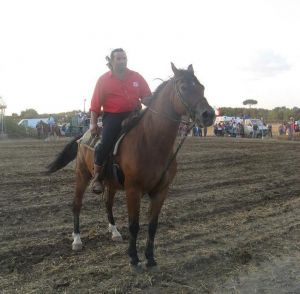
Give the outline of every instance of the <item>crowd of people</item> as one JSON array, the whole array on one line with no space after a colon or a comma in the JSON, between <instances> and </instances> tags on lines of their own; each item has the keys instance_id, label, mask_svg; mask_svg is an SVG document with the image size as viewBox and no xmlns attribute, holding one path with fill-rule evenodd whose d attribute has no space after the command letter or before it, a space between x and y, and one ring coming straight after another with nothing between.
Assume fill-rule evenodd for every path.
<instances>
[{"instance_id":1,"label":"crowd of people","mask_svg":"<svg viewBox=\"0 0 300 294\"><path fill-rule=\"evenodd\" d=\"M242 123L231 120L231 121L220 122L214 125L214 134L217 136L223 136L227 135L233 137L244 137L244 126Z\"/></svg>"},{"instance_id":2,"label":"crowd of people","mask_svg":"<svg viewBox=\"0 0 300 294\"><path fill-rule=\"evenodd\" d=\"M207 127L202 128L197 125L195 125L190 131L188 135L187 133L189 128L187 124L181 123L178 130L178 135L179 137L183 137L187 135L195 136L196 137L202 137L202 136L206 137L207 135Z\"/></svg>"},{"instance_id":3,"label":"crowd of people","mask_svg":"<svg viewBox=\"0 0 300 294\"><path fill-rule=\"evenodd\" d=\"M279 125L278 130L279 135L281 136L286 135L290 137L292 137L294 133L298 132L300 131L299 124L293 120L288 121L290 122L285 122Z\"/></svg>"}]
</instances>

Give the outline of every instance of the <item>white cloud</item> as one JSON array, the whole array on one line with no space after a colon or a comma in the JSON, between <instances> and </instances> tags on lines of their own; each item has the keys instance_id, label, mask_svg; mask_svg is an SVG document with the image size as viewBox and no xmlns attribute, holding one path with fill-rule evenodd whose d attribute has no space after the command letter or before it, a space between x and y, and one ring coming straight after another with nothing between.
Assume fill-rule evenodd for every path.
<instances>
[{"instance_id":1,"label":"white cloud","mask_svg":"<svg viewBox=\"0 0 300 294\"><path fill-rule=\"evenodd\" d=\"M243 67L242 69L248 71L252 73L254 78L269 77L273 77L290 70L291 66L284 57L279 54L277 54L272 50L267 50L257 54L250 62L248 66Z\"/></svg>"}]
</instances>

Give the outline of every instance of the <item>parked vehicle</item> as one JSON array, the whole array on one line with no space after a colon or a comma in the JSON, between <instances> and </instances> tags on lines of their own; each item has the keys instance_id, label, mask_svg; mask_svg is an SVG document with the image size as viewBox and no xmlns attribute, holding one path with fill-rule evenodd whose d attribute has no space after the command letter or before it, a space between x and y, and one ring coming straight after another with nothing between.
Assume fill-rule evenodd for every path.
<instances>
[{"instance_id":1,"label":"parked vehicle","mask_svg":"<svg viewBox=\"0 0 300 294\"><path fill-rule=\"evenodd\" d=\"M37 123L41 121L41 119L44 123L48 123L48 118L31 118L29 119L22 119L18 124L19 126L23 126L27 128L36 128Z\"/></svg>"},{"instance_id":2,"label":"parked vehicle","mask_svg":"<svg viewBox=\"0 0 300 294\"><path fill-rule=\"evenodd\" d=\"M244 122L244 133L245 137L252 137L256 138L258 137L267 136L268 132L268 129L260 119L245 119Z\"/></svg>"}]
</instances>

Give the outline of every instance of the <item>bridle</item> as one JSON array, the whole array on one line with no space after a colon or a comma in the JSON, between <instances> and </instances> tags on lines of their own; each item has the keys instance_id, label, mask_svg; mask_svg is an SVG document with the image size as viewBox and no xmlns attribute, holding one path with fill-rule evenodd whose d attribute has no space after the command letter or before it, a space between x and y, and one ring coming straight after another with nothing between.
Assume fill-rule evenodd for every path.
<instances>
[{"instance_id":1,"label":"bridle","mask_svg":"<svg viewBox=\"0 0 300 294\"><path fill-rule=\"evenodd\" d=\"M186 130L184 135L180 141L175 151L169 159L161 175L159 180L154 186L149 193L151 196L151 193L155 191L157 188L162 182L167 172L173 161L176 157L184 142L187 137L188 134L196 124L195 119L195 112L189 105L185 100L183 95L177 85L178 81L183 80L179 78L176 79L175 77L173 78L174 88L177 96L187 112L192 121L188 120L188 122L180 120L177 120L168 116L167 114L163 113L161 113L151 108L151 106L148 107L149 111L156 114L166 118L172 121L186 124L188 126Z\"/></svg>"},{"instance_id":2,"label":"bridle","mask_svg":"<svg viewBox=\"0 0 300 294\"><path fill-rule=\"evenodd\" d=\"M189 117L188 121L185 121L180 119L176 119L171 117L167 114L163 112L159 112L155 110L150 106L148 108L151 112L167 119L174 122L178 123L183 123L187 125L190 125L190 121L191 119L194 126L195 122L195 110L192 109L190 105L186 102L186 100L183 95L178 86L178 82L182 81L182 78L175 78L175 77L171 79L173 82L174 89L177 96L184 107Z\"/></svg>"},{"instance_id":3,"label":"bridle","mask_svg":"<svg viewBox=\"0 0 300 294\"><path fill-rule=\"evenodd\" d=\"M175 78L175 77L173 78L175 91L180 101L184 107L189 116L192 120L194 123L195 119L195 112L186 101L186 99L184 99L184 97L177 84L179 82L183 79L179 78Z\"/></svg>"}]
</instances>

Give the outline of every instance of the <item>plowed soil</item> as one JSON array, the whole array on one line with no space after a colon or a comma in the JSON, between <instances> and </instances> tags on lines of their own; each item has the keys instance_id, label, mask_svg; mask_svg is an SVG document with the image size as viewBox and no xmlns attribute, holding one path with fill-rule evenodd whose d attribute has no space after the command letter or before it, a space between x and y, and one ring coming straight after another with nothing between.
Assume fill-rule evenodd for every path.
<instances>
[{"instance_id":1,"label":"plowed soil","mask_svg":"<svg viewBox=\"0 0 300 294\"><path fill-rule=\"evenodd\" d=\"M44 168L65 145L68 139L52 142L45 142L36 140L0 141L0 293L300 293L300 142L209 137L205 138L192 138L187 139L178 156L178 172L160 216L155 252L159 266L156 270L137 272L131 270L126 252L128 239L126 203L123 191L117 194L114 210L117 225L124 239L122 243L113 243L107 229L108 225L103 199L86 191L81 217L81 235L84 249L80 252L71 251L73 224L71 207L74 188L74 162L51 176L43 175ZM146 195L142 201L140 229L138 247L140 258L144 259L143 253L146 239L148 199Z\"/></svg>"}]
</instances>

